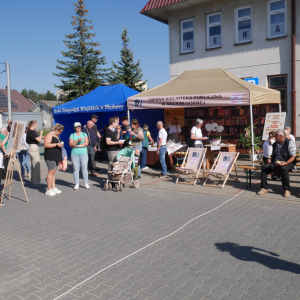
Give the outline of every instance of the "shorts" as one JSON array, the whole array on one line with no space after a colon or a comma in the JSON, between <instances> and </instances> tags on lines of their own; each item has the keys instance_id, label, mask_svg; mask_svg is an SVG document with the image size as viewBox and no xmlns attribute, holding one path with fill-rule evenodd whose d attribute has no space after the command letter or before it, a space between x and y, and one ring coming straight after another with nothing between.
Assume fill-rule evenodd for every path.
<instances>
[{"instance_id":1,"label":"shorts","mask_svg":"<svg viewBox=\"0 0 300 300\"><path fill-rule=\"evenodd\" d=\"M56 169L58 167L59 161L45 160L47 166L49 171L52 170Z\"/></svg>"}]
</instances>

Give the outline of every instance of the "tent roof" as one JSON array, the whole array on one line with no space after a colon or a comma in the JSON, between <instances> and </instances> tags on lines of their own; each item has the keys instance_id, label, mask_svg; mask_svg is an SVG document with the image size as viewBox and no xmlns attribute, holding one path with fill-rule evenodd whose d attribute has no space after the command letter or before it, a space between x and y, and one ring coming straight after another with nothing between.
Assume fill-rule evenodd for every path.
<instances>
[{"instance_id":1,"label":"tent roof","mask_svg":"<svg viewBox=\"0 0 300 300\"><path fill-rule=\"evenodd\" d=\"M127 111L127 98L132 96L138 94L139 92L128 87L123 84L118 84L116 85L100 86L95 89L89 93L74 100L55 107L53 109L53 115L71 114L80 113L91 113L104 112L123 111Z\"/></svg>"},{"instance_id":2,"label":"tent roof","mask_svg":"<svg viewBox=\"0 0 300 300\"><path fill-rule=\"evenodd\" d=\"M186 71L177 77L166 83L141 93L129 99L128 106L131 109L139 109L133 102L134 99L143 99L143 103L157 102L155 98L162 97L160 101L169 101L167 97L172 97L171 101L179 100L182 102L197 99L205 99L205 106L217 106L232 104L230 101L232 95L243 94L243 102L237 102L236 105L245 105L254 104L252 105L271 103L280 103L280 92L247 82L235 76L223 69L219 68L215 69ZM181 104L181 107L191 107L191 105L187 106ZM144 109L149 107L140 107ZM208 98L215 95L216 97ZM167 105L171 104L166 102Z\"/></svg>"}]
</instances>

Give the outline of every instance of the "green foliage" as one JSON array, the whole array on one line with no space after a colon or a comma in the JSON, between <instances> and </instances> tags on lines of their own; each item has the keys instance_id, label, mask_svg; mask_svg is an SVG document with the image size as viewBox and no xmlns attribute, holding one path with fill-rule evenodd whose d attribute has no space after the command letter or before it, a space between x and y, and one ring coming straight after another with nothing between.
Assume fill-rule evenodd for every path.
<instances>
[{"instance_id":1,"label":"green foliage","mask_svg":"<svg viewBox=\"0 0 300 300\"><path fill-rule=\"evenodd\" d=\"M46 94L42 93L38 93L35 91L31 89L28 91L24 88L21 92L22 95L27 99L29 99L33 101L34 102L36 102L40 100L49 100L56 101L56 97L54 93L53 93L48 90L47 90Z\"/></svg>"},{"instance_id":2,"label":"green foliage","mask_svg":"<svg viewBox=\"0 0 300 300\"><path fill-rule=\"evenodd\" d=\"M247 126L249 127L244 128L244 134L241 134L239 138L239 139L236 140L238 146L247 149L247 152L251 153L252 151L252 143L251 126ZM255 136L255 127L256 129L255 125L253 129L254 133L254 148L255 152L256 152L261 149L262 140L260 136Z\"/></svg>"},{"instance_id":3,"label":"green foliage","mask_svg":"<svg viewBox=\"0 0 300 300\"><path fill-rule=\"evenodd\" d=\"M80 93L79 77L81 80L81 90L83 95L93 90L100 85L102 80L108 78L107 69L101 68L106 64L106 60L104 56L101 56L102 52L103 51L96 49L101 45L97 42L90 41L96 35L90 32L94 26L89 25L93 22L86 18L89 11L85 9L84 0L78 0L77 5L75 2L75 16L72 16L72 20L71 23L75 32L66 36L67 40L63 41L68 50L60 52L66 60L57 60L58 64L56 67L60 72L52 74L59 77L62 85L56 85L54 86L65 91L69 91L69 94L64 96L65 101L72 100L79 97ZM77 57L74 55L80 55L83 57Z\"/></svg>"},{"instance_id":4,"label":"green foliage","mask_svg":"<svg viewBox=\"0 0 300 300\"><path fill-rule=\"evenodd\" d=\"M109 82L112 84L117 84L122 83L131 88L141 92L144 90L143 85L146 83L142 79L143 75L142 71L140 67L140 60L136 63L134 63L133 54L134 52L130 49L128 47L129 40L128 35L126 27L122 32L121 36L123 47L121 50L121 60L117 64L112 61L113 67L111 70L111 74L109 76Z\"/></svg>"},{"instance_id":5,"label":"green foliage","mask_svg":"<svg viewBox=\"0 0 300 300\"><path fill-rule=\"evenodd\" d=\"M29 99L28 93L27 89L24 88L21 92L22 95L27 99Z\"/></svg>"}]
</instances>

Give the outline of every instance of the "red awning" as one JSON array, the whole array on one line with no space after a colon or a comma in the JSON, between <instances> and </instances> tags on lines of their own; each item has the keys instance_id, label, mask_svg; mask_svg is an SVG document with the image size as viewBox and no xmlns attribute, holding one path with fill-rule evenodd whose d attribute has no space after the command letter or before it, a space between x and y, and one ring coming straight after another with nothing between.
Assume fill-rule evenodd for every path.
<instances>
[{"instance_id":1,"label":"red awning","mask_svg":"<svg viewBox=\"0 0 300 300\"><path fill-rule=\"evenodd\" d=\"M185 0L149 0L148 2L141 11L140 13L144 13L150 10L151 10L162 7L174 4L180 2L187 1Z\"/></svg>"}]
</instances>

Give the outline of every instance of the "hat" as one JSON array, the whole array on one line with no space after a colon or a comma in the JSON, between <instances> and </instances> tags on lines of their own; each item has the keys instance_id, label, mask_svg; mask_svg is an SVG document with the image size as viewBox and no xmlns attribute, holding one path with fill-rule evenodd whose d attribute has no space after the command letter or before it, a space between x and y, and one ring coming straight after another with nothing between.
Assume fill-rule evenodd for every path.
<instances>
[{"instance_id":1,"label":"hat","mask_svg":"<svg viewBox=\"0 0 300 300\"><path fill-rule=\"evenodd\" d=\"M79 127L80 126L81 128L81 123L79 122L75 122L74 124L74 128Z\"/></svg>"},{"instance_id":2,"label":"hat","mask_svg":"<svg viewBox=\"0 0 300 300\"><path fill-rule=\"evenodd\" d=\"M94 114L91 116L91 119L94 118L98 119L100 117L98 115Z\"/></svg>"}]
</instances>

